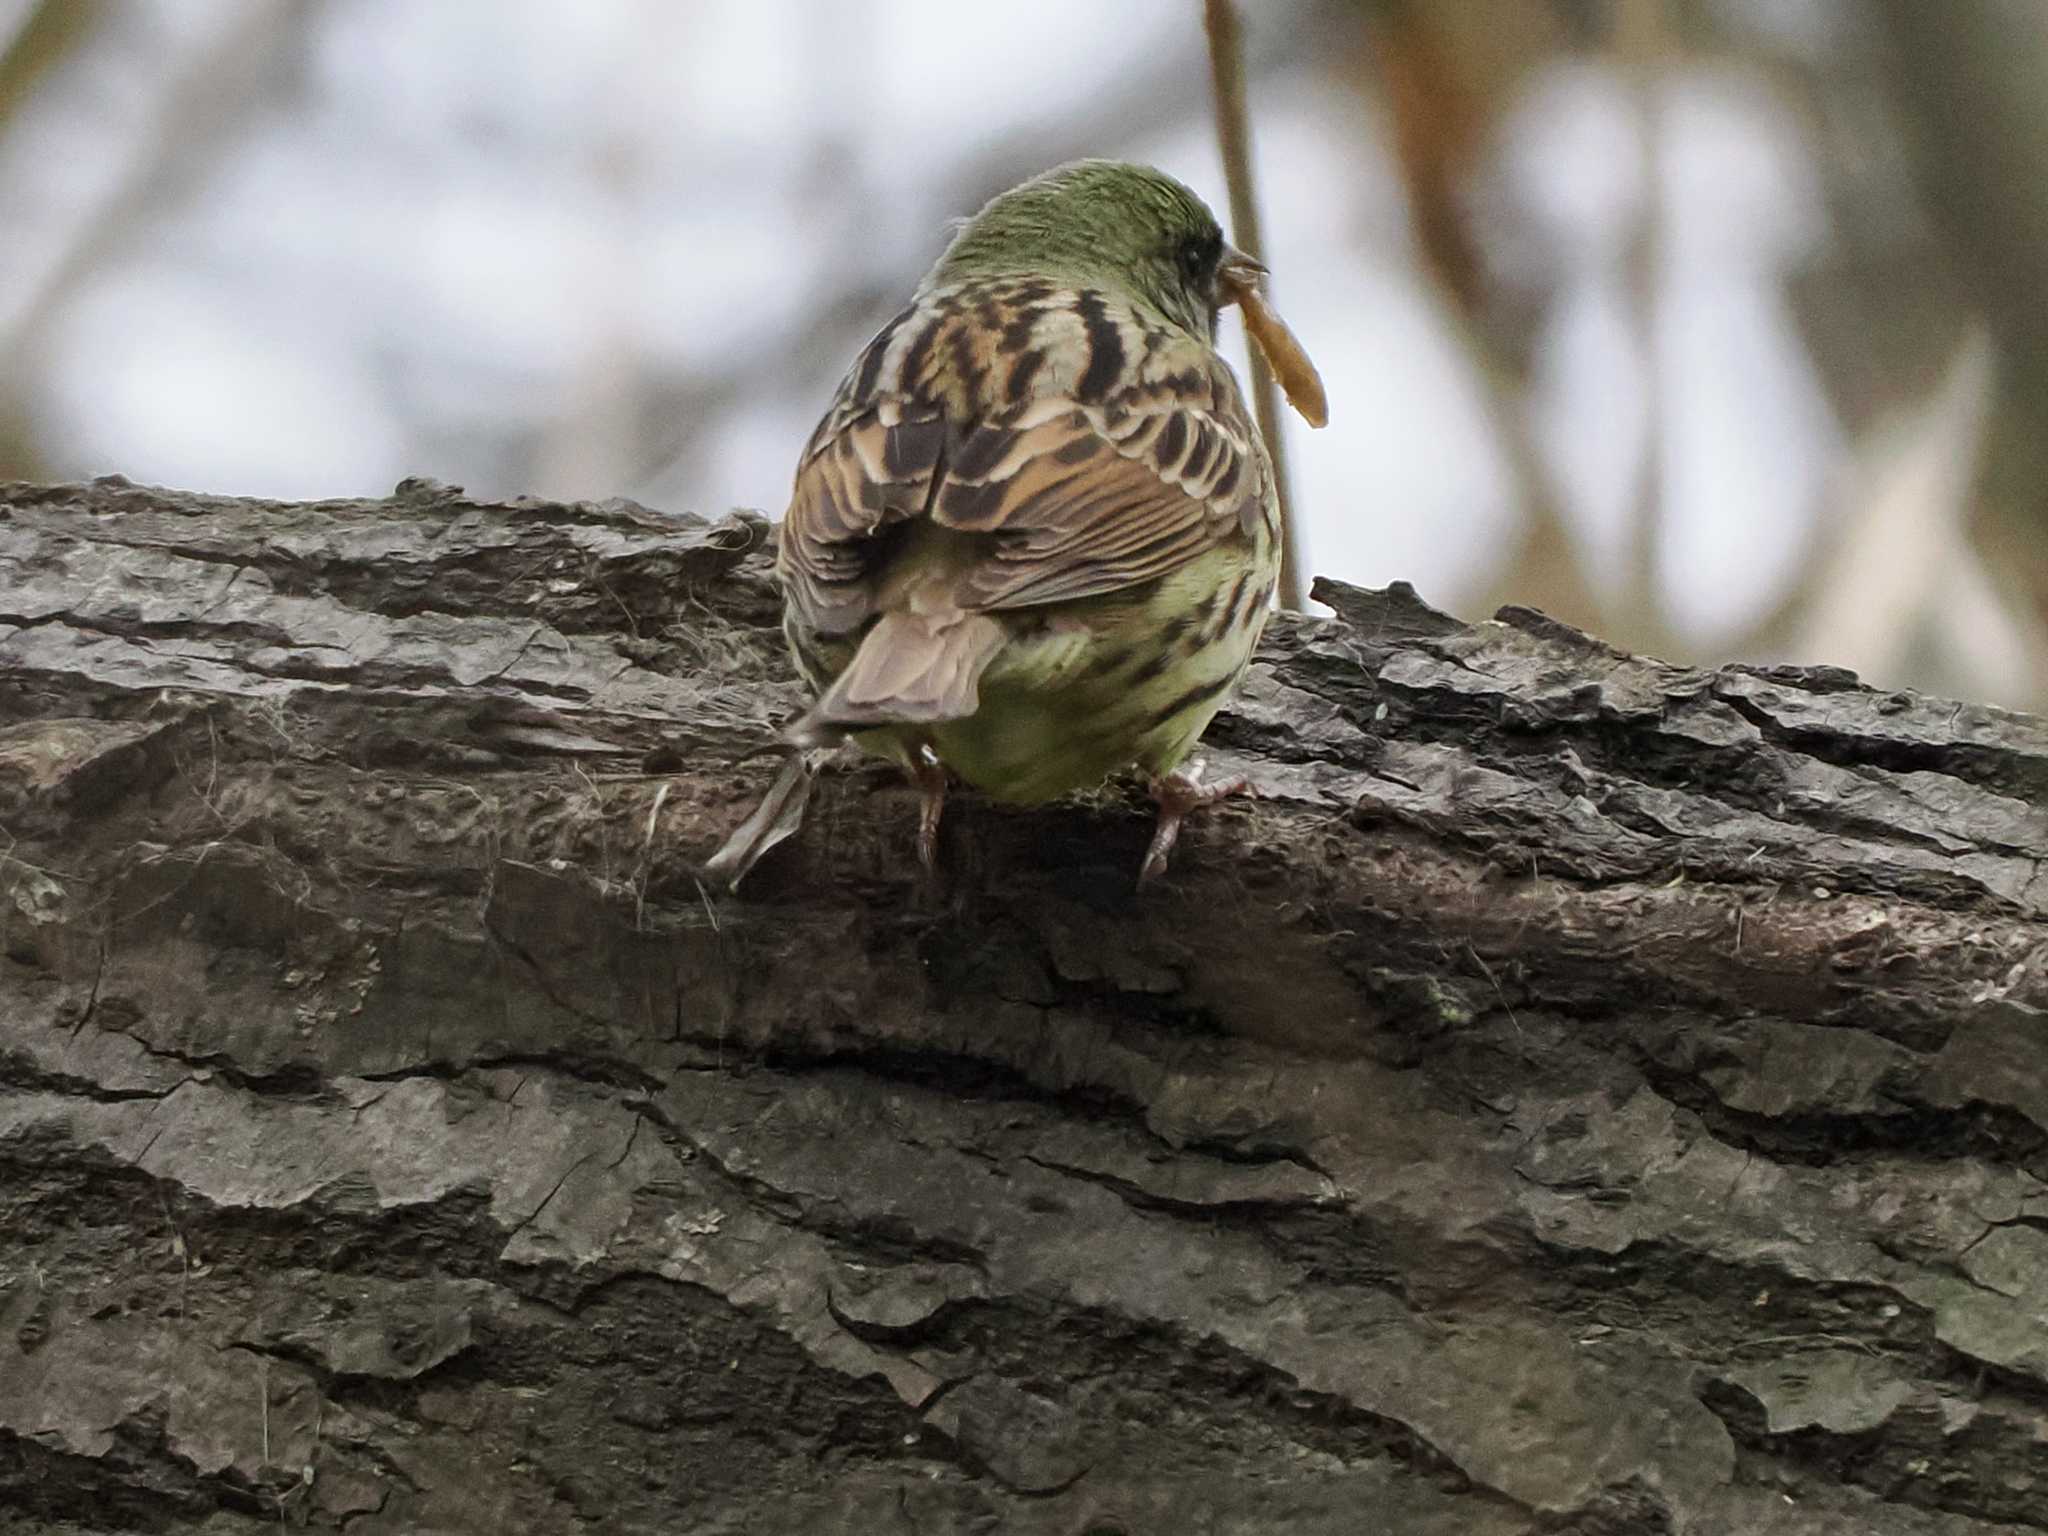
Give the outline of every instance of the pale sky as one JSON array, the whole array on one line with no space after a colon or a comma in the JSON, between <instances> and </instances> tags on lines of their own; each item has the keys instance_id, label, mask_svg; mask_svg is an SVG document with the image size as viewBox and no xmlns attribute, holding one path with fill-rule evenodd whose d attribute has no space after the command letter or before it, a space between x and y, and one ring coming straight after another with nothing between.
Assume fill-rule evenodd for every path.
<instances>
[{"instance_id":1,"label":"pale sky","mask_svg":"<svg viewBox=\"0 0 2048 1536\"><path fill-rule=\"evenodd\" d=\"M713 514L739 504L779 514L798 449L859 341L904 297L995 166L1023 174L1077 151L1153 160L1223 206L1198 33L1185 0L1043 0L1031 14L930 0L555 3L551 0L349 0L317 8L248 113L185 161L34 334L37 445L55 470L287 498L381 493L406 474L435 475L484 494L617 495ZM1648 454L1657 465L1663 595L1681 633L1707 648L1776 601L1811 534L1843 444L1779 297L1782 273L1826 238L1807 145L1765 86L1732 66L1673 78L1657 95L1646 154L1637 96L1595 65L1559 65L1529 85L1485 180L1494 213L1514 222L1502 261L1536 264L1549 294L1529 422L1594 575L1615 578ZM1300 56L1256 82L1255 129L1274 297L1326 376L1332 426L1289 431L1311 570L1371 585L1402 577L1444 603L1478 587L1513 546L1517 497L1480 386L1412 259L1402 194L1369 106ZM43 292L42 251L59 251L177 106L178 60L203 73L265 0L135 0L118 47L55 83L0 158L0 206L21 212L18 248L0 258L0 338L18 321L3 297ZM1626 243L1654 197L1666 263L1648 306L1624 280ZM674 454L648 453L629 427L650 415ZM1250 7L1256 31L1295 6Z\"/></svg>"}]
</instances>

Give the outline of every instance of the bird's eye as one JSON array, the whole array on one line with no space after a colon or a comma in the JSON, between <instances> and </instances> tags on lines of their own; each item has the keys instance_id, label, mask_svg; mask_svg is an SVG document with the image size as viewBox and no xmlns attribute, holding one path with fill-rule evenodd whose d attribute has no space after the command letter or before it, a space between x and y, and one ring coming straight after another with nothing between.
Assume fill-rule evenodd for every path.
<instances>
[{"instance_id":1,"label":"bird's eye","mask_svg":"<svg viewBox=\"0 0 2048 1536\"><path fill-rule=\"evenodd\" d=\"M1191 280L1205 277L1220 255L1221 245L1220 237L1196 235L1182 241L1176 253L1177 262L1182 272Z\"/></svg>"}]
</instances>

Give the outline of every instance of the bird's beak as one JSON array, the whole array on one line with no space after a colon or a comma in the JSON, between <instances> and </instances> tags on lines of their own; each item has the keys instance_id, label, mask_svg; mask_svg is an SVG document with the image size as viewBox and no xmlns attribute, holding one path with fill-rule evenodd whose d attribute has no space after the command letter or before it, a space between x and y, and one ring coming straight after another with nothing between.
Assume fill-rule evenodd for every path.
<instances>
[{"instance_id":1,"label":"bird's beak","mask_svg":"<svg viewBox=\"0 0 2048 1536\"><path fill-rule=\"evenodd\" d=\"M1263 263L1233 247L1226 246L1220 261L1218 271L1226 302L1237 302L1243 291L1257 289L1259 279L1269 275L1269 270Z\"/></svg>"},{"instance_id":2,"label":"bird's beak","mask_svg":"<svg viewBox=\"0 0 2048 1536\"><path fill-rule=\"evenodd\" d=\"M1237 303L1244 317L1247 332L1290 402L1311 426L1319 428L1327 424L1327 400L1319 375L1300 343L1259 291L1259 280L1269 272L1261 262L1231 247L1226 247L1218 267L1219 286L1224 303Z\"/></svg>"}]
</instances>

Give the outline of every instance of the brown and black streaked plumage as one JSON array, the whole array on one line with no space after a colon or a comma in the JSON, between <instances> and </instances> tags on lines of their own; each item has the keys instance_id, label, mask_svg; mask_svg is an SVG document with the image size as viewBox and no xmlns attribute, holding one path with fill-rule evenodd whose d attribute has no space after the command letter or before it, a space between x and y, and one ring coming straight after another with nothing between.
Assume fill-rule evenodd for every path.
<instances>
[{"instance_id":1,"label":"brown and black streaked plumage","mask_svg":"<svg viewBox=\"0 0 2048 1536\"><path fill-rule=\"evenodd\" d=\"M1004 193L964 226L911 302L859 355L802 455L779 549L788 643L819 699L789 734L811 746L847 736L905 764L927 792L921 851L930 863L946 770L998 799L1033 803L1091 785L1133 763L1151 777L1162 815L1143 874L1159 872L1185 811L1242 785L1201 786L1178 769L1246 667L1272 602L1281 537L1270 466L1235 380L1213 345L1219 308L1241 301L1263 346L1293 346L1255 293L1260 267L1230 248L1209 209L1177 182L1153 170L1108 162L1077 162ZM1320 424L1319 386L1303 410Z\"/></svg>"}]
</instances>

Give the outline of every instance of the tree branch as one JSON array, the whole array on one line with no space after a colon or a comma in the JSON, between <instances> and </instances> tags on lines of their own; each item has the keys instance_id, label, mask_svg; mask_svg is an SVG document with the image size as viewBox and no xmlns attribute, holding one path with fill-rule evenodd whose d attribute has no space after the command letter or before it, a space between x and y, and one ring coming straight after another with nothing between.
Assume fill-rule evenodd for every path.
<instances>
[{"instance_id":1,"label":"tree branch","mask_svg":"<svg viewBox=\"0 0 2048 1536\"><path fill-rule=\"evenodd\" d=\"M1225 174L1233 243L1255 259L1263 259L1263 244L1255 189L1241 28L1233 0L1204 0L1204 15L1219 151ZM1278 591L1280 608L1300 612L1306 601L1300 546L1300 522L1291 493L1285 453L1283 425L1275 379L1259 346L1248 347L1253 408L1272 464L1282 523L1282 565Z\"/></svg>"},{"instance_id":2,"label":"tree branch","mask_svg":"<svg viewBox=\"0 0 2048 1536\"><path fill-rule=\"evenodd\" d=\"M280 506L109 483L0 492L0 1510L92 1524L295 1519L364 1529L1159 1530L1424 1531L1981 1532L2048 1525L2048 1324L2039 1305L2048 1131L2048 726L1991 708L1868 691L1833 670L1681 669L1625 655L1524 610L1468 627L1394 590L1317 586L1335 619L1282 616L1211 743L1212 771L1248 771L1265 796L1193 824L1162 890L1129 889L1149 820L1135 789L1024 812L955 797L939 890L918 878L910 791L880 769L827 769L801 826L726 897L698 868L774 776L773 727L799 702L782 660L763 522L663 517L627 504L483 503L419 482L389 500Z\"/></svg>"}]
</instances>

